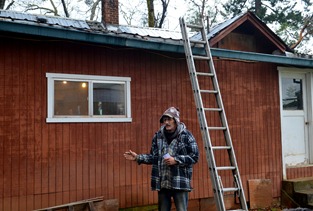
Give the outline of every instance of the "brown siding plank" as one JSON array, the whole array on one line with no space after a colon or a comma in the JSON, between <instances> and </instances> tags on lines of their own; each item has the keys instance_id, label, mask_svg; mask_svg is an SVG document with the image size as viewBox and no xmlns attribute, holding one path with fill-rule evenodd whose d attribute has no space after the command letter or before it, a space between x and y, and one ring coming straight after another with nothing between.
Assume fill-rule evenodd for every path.
<instances>
[{"instance_id":1,"label":"brown siding plank","mask_svg":"<svg viewBox=\"0 0 313 211\"><path fill-rule=\"evenodd\" d=\"M84 125L84 130L82 130L82 161L81 159L82 165L82 187L81 192L82 192L80 197L77 198L82 199L84 199L89 198L90 182L89 178L90 174L89 169L90 168L89 163L89 158L90 160L89 153L90 149L91 151L89 144L90 144L89 135L90 126L89 124L85 126Z\"/></svg>"},{"instance_id":2,"label":"brown siding plank","mask_svg":"<svg viewBox=\"0 0 313 211\"><path fill-rule=\"evenodd\" d=\"M26 62L27 68L28 69L27 74L27 98L28 112L26 126L26 149L27 155L26 162L26 171L25 175L26 187L26 206L25 206L27 210L34 210L33 204L34 182L34 174L35 168L34 170L35 158L34 148L35 136L34 137L35 129L35 100L34 91L37 87L35 81L35 61L30 62ZM30 46L27 46L27 48L23 50L27 52L33 52L31 53L25 53L26 61L31 61L31 55L35 54L36 49L30 50Z\"/></svg>"},{"instance_id":3,"label":"brown siding plank","mask_svg":"<svg viewBox=\"0 0 313 211\"><path fill-rule=\"evenodd\" d=\"M78 155L78 150L79 141L78 139L79 135L77 134L79 130L77 132L77 125L75 124L76 125L71 125L70 130L70 138L71 136L70 143L70 154L69 161L70 183L69 190L70 202L75 201L77 201L77 197L76 193L77 187L77 178L79 173L82 173L77 171Z\"/></svg>"},{"instance_id":4,"label":"brown siding plank","mask_svg":"<svg viewBox=\"0 0 313 211\"><path fill-rule=\"evenodd\" d=\"M63 153L62 153L64 148L63 139L62 132L63 134L63 125L56 125L55 128L55 174L55 190L56 194L55 203L53 203L58 205L63 203L63 197L62 193L63 189Z\"/></svg>"}]
</instances>

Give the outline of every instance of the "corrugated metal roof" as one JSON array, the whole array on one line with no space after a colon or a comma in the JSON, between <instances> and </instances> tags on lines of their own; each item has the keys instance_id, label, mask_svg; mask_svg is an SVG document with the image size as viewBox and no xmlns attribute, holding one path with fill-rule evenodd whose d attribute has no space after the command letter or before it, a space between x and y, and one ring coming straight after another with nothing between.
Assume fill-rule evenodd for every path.
<instances>
[{"instance_id":1,"label":"corrugated metal roof","mask_svg":"<svg viewBox=\"0 0 313 211\"><path fill-rule=\"evenodd\" d=\"M207 34L207 36L208 40L209 40L214 37L218 34L224 29L226 28L240 18L244 15L244 14L245 13L241 14L225 21L212 27ZM202 34L198 33L191 37L191 39L199 40L202 39L201 35Z\"/></svg>"},{"instance_id":2,"label":"corrugated metal roof","mask_svg":"<svg viewBox=\"0 0 313 211\"><path fill-rule=\"evenodd\" d=\"M0 19L7 21L17 22L38 25L54 27L60 27L65 28L68 30L75 30L84 31L92 33L112 33L120 35L124 34L124 36L130 35L133 38L141 38L147 40L154 38L159 38L163 40L169 39L170 40L181 40L182 36L180 31L174 31L163 29L157 28L141 27L125 25L105 25L100 22L73 19L61 17L31 14L5 10L0 10ZM244 14L242 14L213 27L208 34L208 39L209 39L215 36L221 31L241 17ZM200 34L195 34L191 39L201 39Z\"/></svg>"},{"instance_id":3,"label":"corrugated metal roof","mask_svg":"<svg viewBox=\"0 0 313 211\"><path fill-rule=\"evenodd\" d=\"M9 21L29 24L46 26L55 27L62 27L68 30L77 30L84 31L92 33L109 33L131 35L137 35L137 38L140 37L144 39L155 38L169 39L176 40L181 40L181 33L178 31L172 31L163 29L155 28L142 27L119 25L106 25L106 26L99 22L90 21L82 20L77 20L68 18L52 16L48 16L24 13L13 11L4 10L0 10L0 19L4 21Z\"/></svg>"},{"instance_id":4,"label":"corrugated metal roof","mask_svg":"<svg viewBox=\"0 0 313 211\"><path fill-rule=\"evenodd\" d=\"M4 10L0 10L0 19L8 21L10 20L14 22L22 22L30 24L34 24L38 25L39 24L53 26L59 26L67 28L82 29L80 30L90 29L90 28L86 21L82 20L76 20L67 18L52 16L40 15L24 13L13 11Z\"/></svg>"}]
</instances>

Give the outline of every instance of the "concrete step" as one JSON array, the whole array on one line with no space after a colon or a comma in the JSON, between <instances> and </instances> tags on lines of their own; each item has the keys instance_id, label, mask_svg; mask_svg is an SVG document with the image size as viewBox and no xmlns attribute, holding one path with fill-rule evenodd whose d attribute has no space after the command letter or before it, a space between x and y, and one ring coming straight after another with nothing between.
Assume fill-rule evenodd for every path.
<instances>
[{"instance_id":1,"label":"concrete step","mask_svg":"<svg viewBox=\"0 0 313 211\"><path fill-rule=\"evenodd\" d=\"M283 181L282 186L282 204L284 204L288 207L299 207L299 206L307 208L312 208L313 200L313 177L306 177L308 178L303 178L288 180Z\"/></svg>"},{"instance_id":2,"label":"concrete step","mask_svg":"<svg viewBox=\"0 0 313 211\"><path fill-rule=\"evenodd\" d=\"M307 178L302 178L287 180L283 181L283 186L285 186L291 191L306 190L313 189L313 177L305 177Z\"/></svg>"},{"instance_id":3,"label":"concrete step","mask_svg":"<svg viewBox=\"0 0 313 211\"><path fill-rule=\"evenodd\" d=\"M303 190L299 190L295 192L294 197L298 204L303 207L307 207L311 204L313 204L313 189L308 189Z\"/></svg>"}]
</instances>

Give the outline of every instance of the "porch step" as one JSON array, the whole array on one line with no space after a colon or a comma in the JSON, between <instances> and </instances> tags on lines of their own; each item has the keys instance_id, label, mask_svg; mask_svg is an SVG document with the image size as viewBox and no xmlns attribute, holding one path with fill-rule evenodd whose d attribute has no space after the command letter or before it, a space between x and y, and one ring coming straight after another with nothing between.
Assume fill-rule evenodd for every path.
<instances>
[{"instance_id":1,"label":"porch step","mask_svg":"<svg viewBox=\"0 0 313 211\"><path fill-rule=\"evenodd\" d=\"M295 195L295 199L299 204L302 207L306 207L310 206L312 208L310 205L311 204L313 204L313 189L306 189L304 190L300 190L296 191L294 195Z\"/></svg>"},{"instance_id":2,"label":"porch step","mask_svg":"<svg viewBox=\"0 0 313 211\"><path fill-rule=\"evenodd\" d=\"M296 207L313 208L313 177L309 177L305 178L301 178L283 181L282 186L282 205L284 205L291 208Z\"/></svg>"}]
</instances>

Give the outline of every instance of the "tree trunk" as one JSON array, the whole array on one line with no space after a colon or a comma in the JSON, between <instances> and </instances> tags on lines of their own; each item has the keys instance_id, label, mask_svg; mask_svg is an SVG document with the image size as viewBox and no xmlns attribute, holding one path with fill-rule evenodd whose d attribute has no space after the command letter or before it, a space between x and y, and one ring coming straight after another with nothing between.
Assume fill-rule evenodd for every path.
<instances>
[{"instance_id":1,"label":"tree trunk","mask_svg":"<svg viewBox=\"0 0 313 211\"><path fill-rule=\"evenodd\" d=\"M91 8L91 11L90 20L94 20L95 16L96 9L101 0L96 0L98 1L94 2Z\"/></svg>"},{"instance_id":2,"label":"tree trunk","mask_svg":"<svg viewBox=\"0 0 313 211\"><path fill-rule=\"evenodd\" d=\"M6 0L0 0L0 9L4 9L5 1Z\"/></svg>"},{"instance_id":3,"label":"tree trunk","mask_svg":"<svg viewBox=\"0 0 313 211\"><path fill-rule=\"evenodd\" d=\"M61 0L64 11L66 17L70 17L69 13L68 12L67 7L64 0Z\"/></svg>"},{"instance_id":4,"label":"tree trunk","mask_svg":"<svg viewBox=\"0 0 313 211\"><path fill-rule=\"evenodd\" d=\"M259 17L261 16L260 12L261 14L261 7L262 3L261 5L261 0L255 0L255 14Z\"/></svg>"},{"instance_id":5,"label":"tree trunk","mask_svg":"<svg viewBox=\"0 0 313 211\"><path fill-rule=\"evenodd\" d=\"M155 27L155 20L154 5L154 0L147 0L148 17L148 26L151 27Z\"/></svg>"},{"instance_id":6,"label":"tree trunk","mask_svg":"<svg viewBox=\"0 0 313 211\"><path fill-rule=\"evenodd\" d=\"M158 28L162 28L167 12L168 5L170 0L161 0L162 4L162 14L158 24Z\"/></svg>"}]
</instances>

